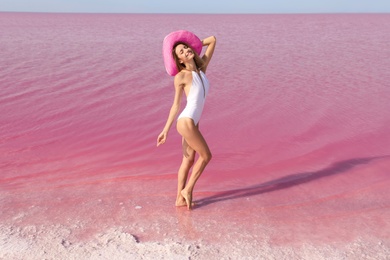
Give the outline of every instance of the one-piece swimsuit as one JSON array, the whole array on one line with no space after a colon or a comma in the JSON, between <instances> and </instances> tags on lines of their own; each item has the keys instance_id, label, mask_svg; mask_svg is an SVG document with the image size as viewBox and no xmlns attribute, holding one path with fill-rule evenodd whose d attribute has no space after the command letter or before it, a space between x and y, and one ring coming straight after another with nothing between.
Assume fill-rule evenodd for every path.
<instances>
[{"instance_id":1,"label":"one-piece swimsuit","mask_svg":"<svg viewBox=\"0 0 390 260\"><path fill-rule=\"evenodd\" d=\"M201 70L199 74L195 71L192 71L192 84L189 91L187 98L187 102L186 106L181 113L178 118L179 119L185 117L193 119L195 126L199 123L204 106L207 94L209 90L209 84L208 80L206 76Z\"/></svg>"}]
</instances>

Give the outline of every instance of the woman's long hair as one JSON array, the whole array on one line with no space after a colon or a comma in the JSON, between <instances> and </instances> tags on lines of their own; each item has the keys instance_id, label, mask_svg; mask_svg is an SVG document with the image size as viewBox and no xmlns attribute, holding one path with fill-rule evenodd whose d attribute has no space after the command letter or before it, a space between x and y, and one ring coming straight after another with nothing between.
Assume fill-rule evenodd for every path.
<instances>
[{"instance_id":1,"label":"woman's long hair","mask_svg":"<svg viewBox=\"0 0 390 260\"><path fill-rule=\"evenodd\" d=\"M183 69L185 69L185 65L181 63L180 62L179 58L177 56L175 51L176 47L180 44L182 44L186 46L192 50L194 54L194 59L196 67L200 70L203 68L204 64L204 62L196 52L193 48L186 43L184 42L178 42L173 46L172 53L173 57L176 64L176 66L179 72Z\"/></svg>"}]
</instances>

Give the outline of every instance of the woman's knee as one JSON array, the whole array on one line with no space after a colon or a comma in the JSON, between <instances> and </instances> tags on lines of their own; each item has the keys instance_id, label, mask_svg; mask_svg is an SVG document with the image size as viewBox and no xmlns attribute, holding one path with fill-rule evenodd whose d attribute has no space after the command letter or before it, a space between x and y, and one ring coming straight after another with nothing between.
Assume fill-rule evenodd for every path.
<instances>
[{"instance_id":1,"label":"woman's knee","mask_svg":"<svg viewBox=\"0 0 390 260\"><path fill-rule=\"evenodd\" d=\"M212 157L212 155L210 151L208 151L204 153L205 154L201 156L205 163L209 163L211 161Z\"/></svg>"}]
</instances>

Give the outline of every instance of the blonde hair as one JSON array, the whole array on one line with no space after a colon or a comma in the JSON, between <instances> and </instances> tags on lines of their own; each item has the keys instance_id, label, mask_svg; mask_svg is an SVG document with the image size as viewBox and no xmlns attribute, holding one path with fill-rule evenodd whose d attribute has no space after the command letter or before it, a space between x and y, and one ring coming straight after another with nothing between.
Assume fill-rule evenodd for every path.
<instances>
[{"instance_id":1,"label":"blonde hair","mask_svg":"<svg viewBox=\"0 0 390 260\"><path fill-rule=\"evenodd\" d=\"M188 47L193 51L194 55L194 59L197 69L202 69L204 65L204 61L202 59L193 48L186 43L184 42L178 42L173 46L172 53L173 57L177 68L179 72L183 69L185 69L185 64L181 63L180 62L180 61L176 54L175 50L178 45L182 44Z\"/></svg>"}]
</instances>

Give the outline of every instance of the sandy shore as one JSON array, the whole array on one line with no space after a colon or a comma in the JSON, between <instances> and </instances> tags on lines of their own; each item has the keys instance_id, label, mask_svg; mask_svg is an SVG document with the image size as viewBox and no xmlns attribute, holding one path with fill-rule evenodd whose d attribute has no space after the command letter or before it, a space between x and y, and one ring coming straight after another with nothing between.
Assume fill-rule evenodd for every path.
<instances>
[{"instance_id":1,"label":"sandy shore","mask_svg":"<svg viewBox=\"0 0 390 260\"><path fill-rule=\"evenodd\" d=\"M390 246L388 242L382 241L369 242L359 239L341 246L327 245L321 247L305 243L299 246L272 246L266 241L254 241L250 243L237 241L221 244L211 244L201 240L193 241L176 241L169 239L159 242L140 242L137 237L124 231L124 227L115 227L94 235L87 239L75 239L72 234L76 227L66 227L61 225L45 226L35 226L15 227L0 225L0 259L131 259L377 259L389 259L390 253Z\"/></svg>"}]
</instances>

